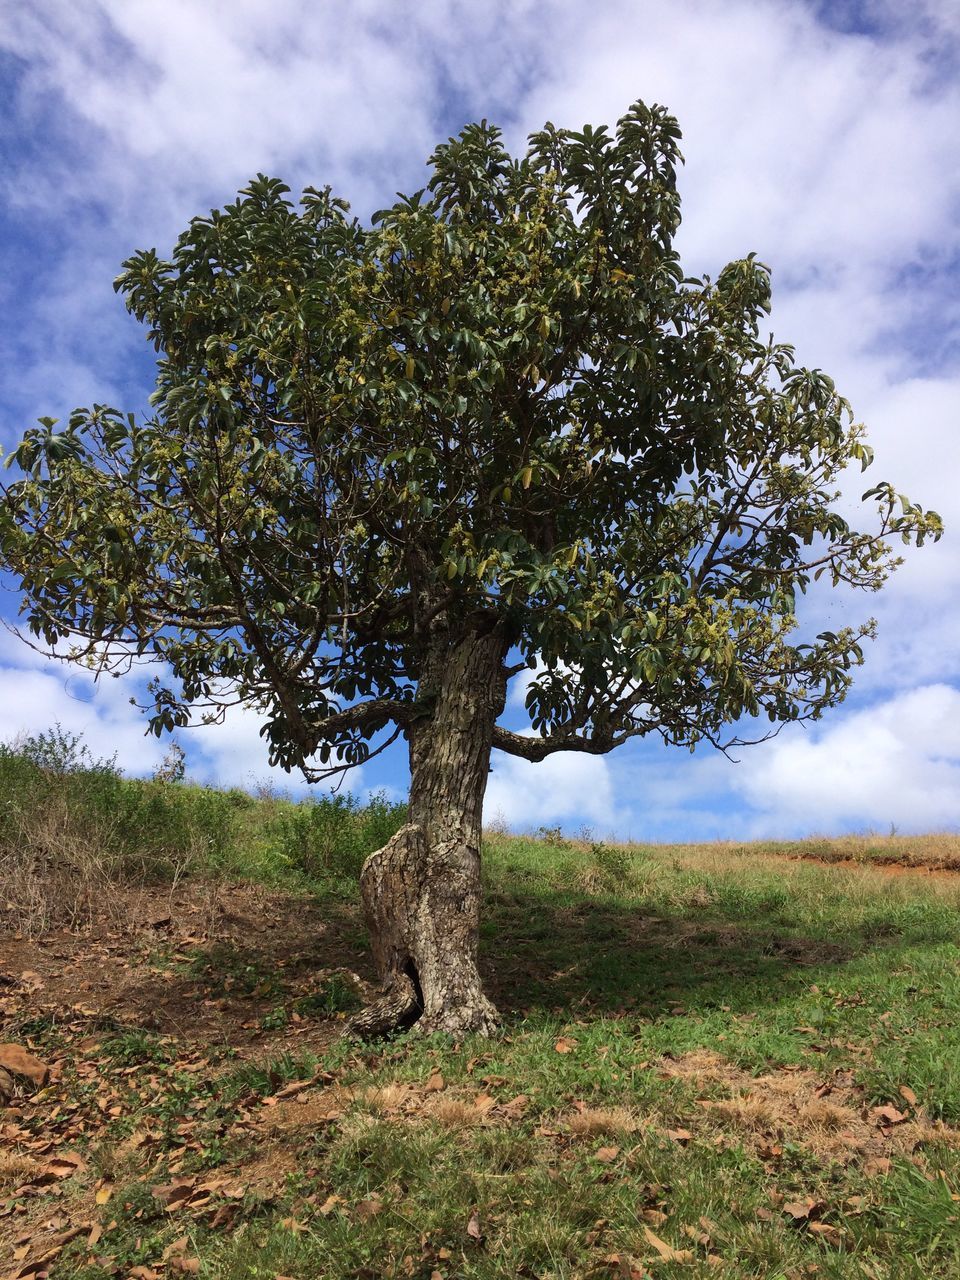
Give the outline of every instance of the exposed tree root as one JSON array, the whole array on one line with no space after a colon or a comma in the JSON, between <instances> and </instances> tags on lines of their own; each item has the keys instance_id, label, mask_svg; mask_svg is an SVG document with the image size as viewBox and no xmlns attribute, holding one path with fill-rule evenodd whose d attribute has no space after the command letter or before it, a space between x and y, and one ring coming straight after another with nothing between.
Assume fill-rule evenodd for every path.
<instances>
[{"instance_id":1,"label":"exposed tree root","mask_svg":"<svg viewBox=\"0 0 960 1280\"><path fill-rule=\"evenodd\" d=\"M351 1018L346 1025L346 1034L365 1040L372 1040L407 1028L415 1023L423 1009L414 982L405 974L396 974L389 986L379 998Z\"/></svg>"}]
</instances>

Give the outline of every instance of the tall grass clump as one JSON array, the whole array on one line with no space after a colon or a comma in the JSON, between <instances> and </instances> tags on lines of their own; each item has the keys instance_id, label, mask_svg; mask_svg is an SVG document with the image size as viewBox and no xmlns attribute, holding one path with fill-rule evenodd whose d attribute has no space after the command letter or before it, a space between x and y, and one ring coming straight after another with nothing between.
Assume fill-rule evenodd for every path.
<instances>
[{"instance_id":1,"label":"tall grass clump","mask_svg":"<svg viewBox=\"0 0 960 1280\"><path fill-rule=\"evenodd\" d=\"M406 806L376 794L366 805L350 795L330 796L297 804L276 796L258 800L240 790L223 791L170 778L166 771L151 780L123 778L114 758L96 758L82 740L57 726L47 732L0 746L0 908L17 931L33 935L57 924L77 925L110 903L113 885L175 884L186 876L238 877L294 887L306 881L325 892L354 891L365 856L386 843L406 820Z\"/></svg>"},{"instance_id":2,"label":"tall grass clump","mask_svg":"<svg viewBox=\"0 0 960 1280\"><path fill-rule=\"evenodd\" d=\"M390 802L383 793L377 793L364 805L352 795L333 795L303 802L278 814L275 843L285 863L311 880L354 890L365 858L386 843L406 821L407 809L405 803Z\"/></svg>"},{"instance_id":3,"label":"tall grass clump","mask_svg":"<svg viewBox=\"0 0 960 1280\"><path fill-rule=\"evenodd\" d=\"M56 924L76 924L106 903L113 885L174 881L189 873L211 869L227 860L236 837L240 799L252 803L243 793L226 793L196 786L122 777L114 758L96 758L82 741L56 725L52 730L0 746L0 891L3 907L20 933L37 933Z\"/></svg>"}]
</instances>

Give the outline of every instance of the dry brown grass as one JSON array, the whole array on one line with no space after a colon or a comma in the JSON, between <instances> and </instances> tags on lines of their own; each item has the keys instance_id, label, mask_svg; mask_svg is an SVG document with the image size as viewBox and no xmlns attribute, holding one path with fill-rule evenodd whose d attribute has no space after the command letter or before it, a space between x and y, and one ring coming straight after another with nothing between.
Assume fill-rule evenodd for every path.
<instances>
[{"instance_id":1,"label":"dry brown grass","mask_svg":"<svg viewBox=\"0 0 960 1280\"><path fill-rule=\"evenodd\" d=\"M484 1116L471 1101L453 1096L437 1095L427 1100L423 1109L423 1114L443 1127L454 1130L479 1127L483 1122Z\"/></svg>"},{"instance_id":2,"label":"dry brown grass","mask_svg":"<svg viewBox=\"0 0 960 1280\"><path fill-rule=\"evenodd\" d=\"M685 866L712 871L731 868L740 860L749 861L751 866L766 865L783 867L784 859L810 860L828 863L845 863L882 867L960 871L960 834L936 833L908 836L870 834L829 837L814 836L794 841L758 841L754 842L720 841L701 844L656 844L641 847L660 856L673 856L682 860ZM637 849L636 845L626 845L626 849Z\"/></svg>"},{"instance_id":3,"label":"dry brown grass","mask_svg":"<svg viewBox=\"0 0 960 1280\"><path fill-rule=\"evenodd\" d=\"M5 1194L27 1182L36 1175L41 1166L38 1161L28 1155L16 1152L0 1152L0 1194Z\"/></svg>"},{"instance_id":4,"label":"dry brown grass","mask_svg":"<svg viewBox=\"0 0 960 1280\"><path fill-rule=\"evenodd\" d=\"M933 1125L920 1109L903 1115L902 1121L891 1123L877 1110L867 1104L861 1091L848 1079L842 1077L823 1079L812 1071L783 1071L754 1078L710 1051L697 1051L677 1059L664 1059L660 1065L664 1077L677 1077L704 1089L724 1088L731 1095L722 1099L702 1098L697 1102L701 1112L685 1121L693 1129L706 1128L714 1139L732 1128L741 1142L763 1155L779 1142L788 1141L802 1145L818 1156L846 1163L856 1159L910 1154L935 1141L960 1147L960 1130L938 1123Z\"/></svg>"},{"instance_id":5,"label":"dry brown grass","mask_svg":"<svg viewBox=\"0 0 960 1280\"><path fill-rule=\"evenodd\" d=\"M0 897L22 936L35 937L63 924L73 929L90 922L109 897L109 887L114 877L111 860L103 851L108 846L110 831L88 820L78 822L65 796L53 794L42 808L32 809L21 815L15 836L0 852Z\"/></svg>"},{"instance_id":6,"label":"dry brown grass","mask_svg":"<svg viewBox=\"0 0 960 1280\"><path fill-rule=\"evenodd\" d=\"M636 1132L640 1127L640 1120L634 1113L624 1107L606 1108L583 1107L572 1113L565 1121L565 1126L572 1135L588 1137L606 1135L616 1135Z\"/></svg>"},{"instance_id":7,"label":"dry brown grass","mask_svg":"<svg viewBox=\"0 0 960 1280\"><path fill-rule=\"evenodd\" d=\"M53 793L43 807L21 813L14 837L0 847L0 909L4 909L17 933L33 939L57 928L85 929L104 919L121 929L138 928L143 921L146 878L110 851L114 834L112 824L73 813L67 796ZM171 896L185 876L196 870L206 870L204 882L207 922L212 928L218 916L220 884L204 865L204 847L200 845L168 861L169 889Z\"/></svg>"},{"instance_id":8,"label":"dry brown grass","mask_svg":"<svg viewBox=\"0 0 960 1280\"><path fill-rule=\"evenodd\" d=\"M373 1116L382 1117L399 1112L410 1097L410 1090L407 1085L394 1083L381 1086L373 1086L362 1089L357 1093L357 1102L364 1111Z\"/></svg>"},{"instance_id":9,"label":"dry brown grass","mask_svg":"<svg viewBox=\"0 0 960 1280\"><path fill-rule=\"evenodd\" d=\"M663 1058L658 1066L664 1076L691 1080L701 1084L717 1084L730 1082L732 1073L738 1074L732 1064L715 1053L705 1049L697 1049L676 1058Z\"/></svg>"}]
</instances>

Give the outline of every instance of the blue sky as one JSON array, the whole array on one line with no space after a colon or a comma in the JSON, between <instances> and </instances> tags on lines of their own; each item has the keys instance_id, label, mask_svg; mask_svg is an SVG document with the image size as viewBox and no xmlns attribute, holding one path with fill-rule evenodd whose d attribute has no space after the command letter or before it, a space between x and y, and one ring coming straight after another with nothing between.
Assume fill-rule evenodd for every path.
<instances>
[{"instance_id":1,"label":"blue sky","mask_svg":"<svg viewBox=\"0 0 960 1280\"><path fill-rule=\"evenodd\" d=\"M816 726L794 727L733 763L712 752L670 752L653 742L631 744L606 759L559 755L537 766L505 757L494 762L486 813L519 829L547 825L658 839L960 828L960 443L960 9L953 0L844 2L788 0L643 0L329 1L267 0L0 0L0 443L6 450L41 413L61 417L94 400L138 410L152 387L152 352L111 288L120 263L136 247L167 248L191 216L226 202L257 170L280 176L294 188L330 183L362 214L421 184L423 162L435 142L481 116L500 123L515 149L548 118L561 125L613 122L636 97L662 102L677 115L684 133L683 224L678 244L689 271L715 274L727 260L754 251L774 269L774 332L832 375L868 426L877 457L870 482L887 478L946 518L947 536L908 560L881 596L858 600L826 593L810 601L807 621L837 624L874 614L881 630L847 704ZM165 749L145 737L124 680L97 687L0 632L0 739L62 722L133 772L150 772ZM268 775L254 713L183 737L193 776L244 786ZM349 779L353 789L405 788L405 761L398 748ZM523 724L519 693L508 706L508 723ZM5 592L0 613L14 617L17 597ZM863 487L854 476L846 503Z\"/></svg>"}]
</instances>

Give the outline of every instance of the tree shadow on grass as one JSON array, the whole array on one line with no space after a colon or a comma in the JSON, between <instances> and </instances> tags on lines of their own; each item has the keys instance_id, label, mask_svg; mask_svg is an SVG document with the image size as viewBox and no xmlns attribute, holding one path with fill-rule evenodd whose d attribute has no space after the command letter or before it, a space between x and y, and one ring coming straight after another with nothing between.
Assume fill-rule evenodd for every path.
<instances>
[{"instance_id":1,"label":"tree shadow on grass","mask_svg":"<svg viewBox=\"0 0 960 1280\"><path fill-rule=\"evenodd\" d=\"M523 1018L566 1018L595 1015L653 1018L679 1011L704 1013L714 1008L744 1014L783 1000L815 982L828 984L848 963L900 940L898 930L835 925L804 933L794 918L778 919L775 904L766 913L754 904L687 904L675 910L579 894L533 890L487 893L482 926L481 965L487 988L508 1023ZM233 936L200 946L191 965L146 978L138 995L151 1007L161 1025L197 1030L214 1015L224 1024L254 1026L256 1019L305 995L323 969L348 969L375 981L358 904L320 893L280 919L266 920L258 933L239 926Z\"/></svg>"},{"instance_id":2,"label":"tree shadow on grass","mask_svg":"<svg viewBox=\"0 0 960 1280\"><path fill-rule=\"evenodd\" d=\"M651 1018L678 1009L728 1008L740 1012L785 995L793 984L799 988L883 944L881 940L846 930L842 936L807 936L789 926L716 913L689 911L667 915L602 899L571 900L570 895L492 895L482 929L482 969L492 996L505 1016L518 1016L627 1013Z\"/></svg>"}]
</instances>

